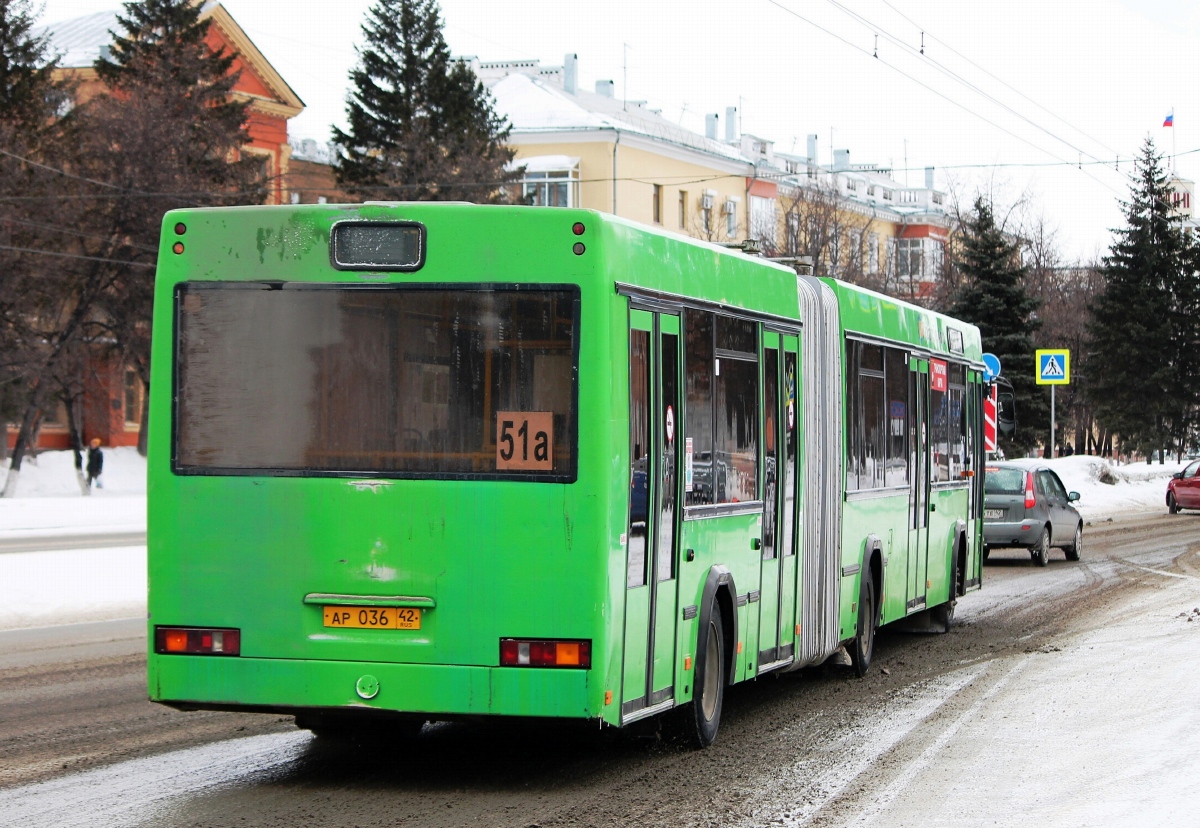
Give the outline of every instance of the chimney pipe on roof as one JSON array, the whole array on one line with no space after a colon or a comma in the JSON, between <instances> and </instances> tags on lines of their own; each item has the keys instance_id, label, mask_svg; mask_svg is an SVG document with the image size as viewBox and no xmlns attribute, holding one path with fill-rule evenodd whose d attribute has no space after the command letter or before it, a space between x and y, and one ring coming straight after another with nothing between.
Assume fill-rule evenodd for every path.
<instances>
[{"instance_id":1,"label":"chimney pipe on roof","mask_svg":"<svg viewBox=\"0 0 1200 828\"><path fill-rule=\"evenodd\" d=\"M726 116L725 139L727 143L733 143L738 140L737 127L737 107L726 107Z\"/></svg>"},{"instance_id":2,"label":"chimney pipe on roof","mask_svg":"<svg viewBox=\"0 0 1200 828\"><path fill-rule=\"evenodd\" d=\"M808 160L810 165L816 166L818 162L818 140L819 136L816 134L809 134L807 137L807 150Z\"/></svg>"},{"instance_id":3,"label":"chimney pipe on roof","mask_svg":"<svg viewBox=\"0 0 1200 828\"><path fill-rule=\"evenodd\" d=\"M615 98L615 83L611 80L599 80L595 82L595 88L596 94L606 97Z\"/></svg>"},{"instance_id":4,"label":"chimney pipe on roof","mask_svg":"<svg viewBox=\"0 0 1200 828\"><path fill-rule=\"evenodd\" d=\"M573 53L567 53L564 57L563 80L563 87L566 92L572 95L577 94L577 54Z\"/></svg>"},{"instance_id":5,"label":"chimney pipe on roof","mask_svg":"<svg viewBox=\"0 0 1200 828\"><path fill-rule=\"evenodd\" d=\"M718 136L718 129L719 115L715 113L706 114L705 120L706 138L713 140L717 140Z\"/></svg>"},{"instance_id":6,"label":"chimney pipe on roof","mask_svg":"<svg viewBox=\"0 0 1200 828\"><path fill-rule=\"evenodd\" d=\"M834 150L834 171L845 171L850 169L850 151L847 149Z\"/></svg>"},{"instance_id":7,"label":"chimney pipe on roof","mask_svg":"<svg viewBox=\"0 0 1200 828\"><path fill-rule=\"evenodd\" d=\"M925 188L930 190L934 189L934 167L930 166L925 168Z\"/></svg>"}]
</instances>

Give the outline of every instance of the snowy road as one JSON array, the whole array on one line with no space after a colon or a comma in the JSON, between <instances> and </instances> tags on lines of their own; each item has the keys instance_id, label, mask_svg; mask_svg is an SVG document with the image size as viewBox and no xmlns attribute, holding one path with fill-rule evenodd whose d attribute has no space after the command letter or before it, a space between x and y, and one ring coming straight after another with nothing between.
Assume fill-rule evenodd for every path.
<instances>
[{"instance_id":1,"label":"snowy road","mask_svg":"<svg viewBox=\"0 0 1200 828\"><path fill-rule=\"evenodd\" d=\"M618 737L566 728L470 724L429 725L416 743L402 749L374 744L328 745L294 729L285 717L170 711L144 701L144 621L122 621L0 632L0 825L541 825L1059 826L1192 824L1200 806L1200 708L1194 702L1200 662L1200 515L1155 514L1088 527L1084 560L1076 565L1055 557L1047 569L1033 568L1026 553L995 553L985 570L985 589L960 602L957 626L945 637L881 632L876 663L866 680L854 680L843 668L823 668L737 687L729 694L719 743L700 754L651 737Z\"/></svg>"}]
</instances>

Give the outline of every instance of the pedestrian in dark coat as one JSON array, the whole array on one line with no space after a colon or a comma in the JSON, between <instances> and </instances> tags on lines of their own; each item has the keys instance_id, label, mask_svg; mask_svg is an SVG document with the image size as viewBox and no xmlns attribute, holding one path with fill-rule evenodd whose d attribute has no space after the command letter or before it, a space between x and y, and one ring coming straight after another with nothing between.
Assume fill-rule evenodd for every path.
<instances>
[{"instance_id":1,"label":"pedestrian in dark coat","mask_svg":"<svg viewBox=\"0 0 1200 828\"><path fill-rule=\"evenodd\" d=\"M88 451L87 462L87 480L89 488L94 482L97 488L103 488L102 484L99 479L103 469L103 454L100 448L101 442L99 438L94 438L90 443Z\"/></svg>"}]
</instances>

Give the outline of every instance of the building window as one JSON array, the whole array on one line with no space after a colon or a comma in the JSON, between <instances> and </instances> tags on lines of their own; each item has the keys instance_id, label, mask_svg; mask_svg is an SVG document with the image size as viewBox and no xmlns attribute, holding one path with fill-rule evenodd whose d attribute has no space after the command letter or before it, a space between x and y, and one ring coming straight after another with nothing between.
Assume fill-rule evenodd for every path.
<instances>
[{"instance_id":1,"label":"building window","mask_svg":"<svg viewBox=\"0 0 1200 828\"><path fill-rule=\"evenodd\" d=\"M662 186L655 184L653 187L653 202L652 206L653 222L656 224L662 224Z\"/></svg>"},{"instance_id":2,"label":"building window","mask_svg":"<svg viewBox=\"0 0 1200 828\"><path fill-rule=\"evenodd\" d=\"M867 252L867 272L871 274L879 273L879 236L875 232L868 235Z\"/></svg>"},{"instance_id":3,"label":"building window","mask_svg":"<svg viewBox=\"0 0 1200 828\"><path fill-rule=\"evenodd\" d=\"M577 200L575 190L578 180L575 170L527 171L522 181L522 197L525 203L534 206L563 207L574 207Z\"/></svg>"},{"instance_id":4,"label":"building window","mask_svg":"<svg viewBox=\"0 0 1200 828\"><path fill-rule=\"evenodd\" d=\"M940 193L935 192L932 196L932 200L934 204L938 205L942 205L944 200L944 196Z\"/></svg>"},{"instance_id":5,"label":"building window","mask_svg":"<svg viewBox=\"0 0 1200 828\"><path fill-rule=\"evenodd\" d=\"M776 238L777 221L775 201L773 199L754 196L750 196L750 235L755 239L773 244Z\"/></svg>"},{"instance_id":6,"label":"building window","mask_svg":"<svg viewBox=\"0 0 1200 828\"><path fill-rule=\"evenodd\" d=\"M893 190L885 188L882 191L882 196L883 200L889 201L893 200Z\"/></svg>"},{"instance_id":7,"label":"building window","mask_svg":"<svg viewBox=\"0 0 1200 828\"><path fill-rule=\"evenodd\" d=\"M731 199L725 202L724 209L726 220L726 236L733 239L737 233L737 202Z\"/></svg>"},{"instance_id":8,"label":"building window","mask_svg":"<svg viewBox=\"0 0 1200 828\"><path fill-rule=\"evenodd\" d=\"M132 369L126 369L124 377L124 418L127 427L140 425L143 403L144 387L136 371Z\"/></svg>"},{"instance_id":9,"label":"building window","mask_svg":"<svg viewBox=\"0 0 1200 828\"><path fill-rule=\"evenodd\" d=\"M687 199L688 195L687 191L680 190L678 202L678 224L681 229L686 228L687 212Z\"/></svg>"},{"instance_id":10,"label":"building window","mask_svg":"<svg viewBox=\"0 0 1200 828\"><path fill-rule=\"evenodd\" d=\"M846 190L849 192L857 192L858 188L858 181L851 179L846 179Z\"/></svg>"},{"instance_id":11,"label":"building window","mask_svg":"<svg viewBox=\"0 0 1200 828\"><path fill-rule=\"evenodd\" d=\"M910 279L919 278L924 275L922 239L896 239L897 275L901 277Z\"/></svg>"}]
</instances>

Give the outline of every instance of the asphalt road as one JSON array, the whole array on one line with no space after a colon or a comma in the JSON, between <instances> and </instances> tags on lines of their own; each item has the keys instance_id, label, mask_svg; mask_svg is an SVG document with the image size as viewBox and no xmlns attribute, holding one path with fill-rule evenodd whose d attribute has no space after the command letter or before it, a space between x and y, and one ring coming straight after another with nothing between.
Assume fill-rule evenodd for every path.
<instances>
[{"instance_id":1,"label":"asphalt road","mask_svg":"<svg viewBox=\"0 0 1200 828\"><path fill-rule=\"evenodd\" d=\"M704 752L689 751L648 725L636 733L617 734L565 727L494 724L430 724L412 744L328 744L294 728L288 717L171 711L144 700L144 621L115 622L0 633L0 825L526 826L993 825L1187 824L1200 805L1200 714L1193 713L1200 625L1200 515L1155 514L1087 527L1083 562L1069 563L1057 554L1047 569L1034 568L1025 552L995 552L985 569L985 589L960 601L956 625L948 635L927 636L881 631L872 673L859 681L846 668L823 667L737 686L727 696L719 742Z\"/></svg>"}]
</instances>

